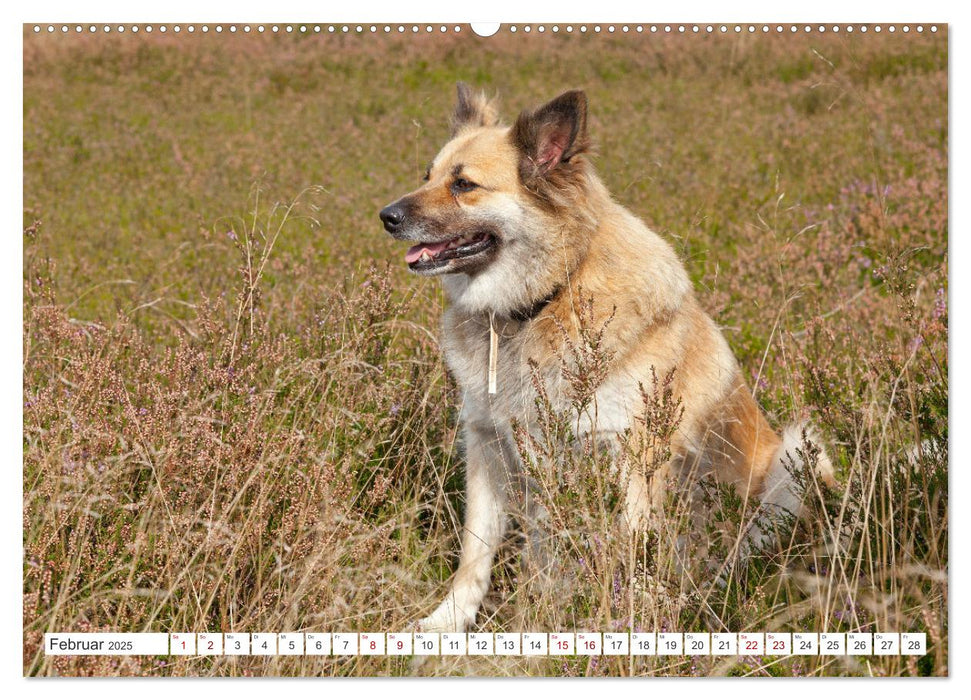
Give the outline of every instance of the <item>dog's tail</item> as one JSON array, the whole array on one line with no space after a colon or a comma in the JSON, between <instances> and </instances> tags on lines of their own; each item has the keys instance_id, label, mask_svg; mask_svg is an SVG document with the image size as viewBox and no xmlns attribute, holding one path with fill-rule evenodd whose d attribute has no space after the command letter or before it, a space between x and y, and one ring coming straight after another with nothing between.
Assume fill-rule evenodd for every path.
<instances>
[{"instance_id":1,"label":"dog's tail","mask_svg":"<svg viewBox=\"0 0 971 700\"><path fill-rule=\"evenodd\" d=\"M806 423L797 423L786 427L765 477L761 498L762 503L784 509L797 516L801 515L805 492L812 488L816 480L831 488L836 486L833 466L814 428Z\"/></svg>"},{"instance_id":2,"label":"dog's tail","mask_svg":"<svg viewBox=\"0 0 971 700\"><path fill-rule=\"evenodd\" d=\"M807 499L820 492L820 483L834 489L837 485L832 464L814 428L806 423L798 423L786 427L782 435L782 440L773 457L763 481L759 516L752 524L746 536L747 544L757 544L762 547L779 546L779 540L774 525L781 518L799 518L804 516Z\"/></svg>"}]
</instances>

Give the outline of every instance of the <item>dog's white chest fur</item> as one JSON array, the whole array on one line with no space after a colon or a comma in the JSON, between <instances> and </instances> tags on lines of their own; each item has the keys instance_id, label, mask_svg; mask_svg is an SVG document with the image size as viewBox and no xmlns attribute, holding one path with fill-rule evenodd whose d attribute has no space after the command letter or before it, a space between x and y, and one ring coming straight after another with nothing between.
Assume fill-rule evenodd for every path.
<instances>
[{"instance_id":1,"label":"dog's white chest fur","mask_svg":"<svg viewBox=\"0 0 971 700\"><path fill-rule=\"evenodd\" d=\"M569 355L564 347L544 348L531 333L530 322L494 321L498 341L496 361L496 390L494 394L488 393L490 360L489 317L483 314L463 320L464 332L459 340L454 333L446 333L443 342L447 363L462 391L462 420L491 428L501 435L510 435L513 421L530 429L535 427L536 416L537 382L541 386L553 410L561 414L569 414L573 409L567 380L563 376L560 358ZM629 427L633 408L639 400L638 382L625 375L611 375L597 388L587 409L573 419L580 435L595 431L605 434L621 433ZM468 327L473 325L476 329L470 333Z\"/></svg>"}]
</instances>

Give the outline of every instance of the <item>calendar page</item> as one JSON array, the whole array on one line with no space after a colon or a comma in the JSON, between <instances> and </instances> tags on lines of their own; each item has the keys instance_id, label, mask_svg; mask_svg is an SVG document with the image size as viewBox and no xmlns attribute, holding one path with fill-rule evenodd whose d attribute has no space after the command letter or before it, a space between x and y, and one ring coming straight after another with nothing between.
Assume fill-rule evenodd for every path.
<instances>
[{"instance_id":1,"label":"calendar page","mask_svg":"<svg viewBox=\"0 0 971 700\"><path fill-rule=\"evenodd\" d=\"M949 191L948 24L940 23L502 22L29 23L23 24L23 675L34 677L908 677L949 675L948 320Z\"/></svg>"}]
</instances>

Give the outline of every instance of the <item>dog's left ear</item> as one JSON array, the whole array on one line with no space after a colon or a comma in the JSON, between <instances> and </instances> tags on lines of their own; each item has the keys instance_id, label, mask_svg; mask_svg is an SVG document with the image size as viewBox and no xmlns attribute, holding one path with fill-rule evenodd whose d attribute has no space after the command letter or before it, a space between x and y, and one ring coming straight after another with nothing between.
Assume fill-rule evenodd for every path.
<instances>
[{"instance_id":1,"label":"dog's left ear","mask_svg":"<svg viewBox=\"0 0 971 700\"><path fill-rule=\"evenodd\" d=\"M451 133L453 137L461 130L468 126L494 126L498 124L499 119L497 110L494 101L490 100L483 92L476 92L467 84L459 81L456 86L457 90L457 102L451 120Z\"/></svg>"},{"instance_id":2,"label":"dog's left ear","mask_svg":"<svg viewBox=\"0 0 971 700\"><path fill-rule=\"evenodd\" d=\"M534 111L525 111L521 113L512 130L513 141L525 157L526 175L542 176L553 170L561 163L569 162L571 158L588 149L589 143L586 132L587 101L584 91L575 90L566 92Z\"/></svg>"}]
</instances>

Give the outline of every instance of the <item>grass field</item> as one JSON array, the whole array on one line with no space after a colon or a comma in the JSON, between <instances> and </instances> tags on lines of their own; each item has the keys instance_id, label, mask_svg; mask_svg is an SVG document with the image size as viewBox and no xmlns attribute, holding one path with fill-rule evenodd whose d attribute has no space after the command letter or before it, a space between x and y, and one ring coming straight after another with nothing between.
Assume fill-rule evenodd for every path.
<instances>
[{"instance_id":1,"label":"grass field","mask_svg":"<svg viewBox=\"0 0 971 700\"><path fill-rule=\"evenodd\" d=\"M31 675L948 675L948 135L946 34L692 35L469 35L455 35L37 35L24 31L24 673ZM483 631L630 630L926 631L926 657L487 658L433 659L420 666L394 658L44 658L44 631L395 631L431 612L455 566L463 502L454 392L435 340L443 300L436 282L412 277L376 217L380 207L414 187L446 135L455 82L460 79L499 93L506 118L574 86L587 90L598 171L616 198L679 248L706 310L721 324L773 426L809 416L819 427L838 469L841 491L821 494L783 552L764 552L724 587L712 584L703 558L681 567L672 544L685 520L677 497L670 504L672 531L626 537L586 472L550 497L562 588L552 589L522 575L515 538L504 549L479 626ZM714 493L712 507L727 521L744 516L731 493Z\"/></svg>"}]
</instances>

